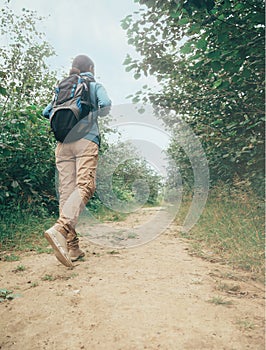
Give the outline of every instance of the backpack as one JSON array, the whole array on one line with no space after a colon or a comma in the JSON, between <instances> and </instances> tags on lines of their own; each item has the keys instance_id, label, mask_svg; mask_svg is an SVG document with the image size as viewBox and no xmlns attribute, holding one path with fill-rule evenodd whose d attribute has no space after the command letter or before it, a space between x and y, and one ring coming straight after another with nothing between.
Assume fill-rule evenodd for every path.
<instances>
[{"instance_id":1,"label":"backpack","mask_svg":"<svg viewBox=\"0 0 266 350\"><path fill-rule=\"evenodd\" d=\"M90 82L95 81L93 77L81 76L77 74L74 74L69 76L60 82L56 89L54 101L53 100L52 109L49 118L50 120L51 130L54 134L56 140L62 142L72 142L78 140L83 137L89 132L91 125L90 113L92 110L92 105L90 99ZM85 121L80 122L83 118Z\"/></svg>"}]
</instances>

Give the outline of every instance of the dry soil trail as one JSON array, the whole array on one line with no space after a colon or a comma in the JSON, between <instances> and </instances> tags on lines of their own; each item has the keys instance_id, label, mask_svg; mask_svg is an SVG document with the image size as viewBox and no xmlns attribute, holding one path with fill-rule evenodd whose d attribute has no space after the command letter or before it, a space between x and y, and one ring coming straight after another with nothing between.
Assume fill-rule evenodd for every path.
<instances>
[{"instance_id":1,"label":"dry soil trail","mask_svg":"<svg viewBox=\"0 0 266 350\"><path fill-rule=\"evenodd\" d=\"M232 269L227 266L209 262L189 255L188 242L177 237L176 228L172 225L161 235L149 243L130 249L112 249L93 244L86 238L81 238L81 244L87 253L85 261L77 262L74 269L70 270L59 264L52 254L41 254L23 253L20 261L8 262L0 261L0 288L6 288L22 295L16 299L0 303L0 350L7 350L103 350L140 350L144 349L177 350L243 350L247 349L258 350L264 349L264 293L262 285L251 280L251 276ZM138 221L147 219L147 209L132 215L123 223L111 223L109 228L131 226L138 214ZM15 271L18 265L26 266L24 271Z\"/></svg>"}]
</instances>

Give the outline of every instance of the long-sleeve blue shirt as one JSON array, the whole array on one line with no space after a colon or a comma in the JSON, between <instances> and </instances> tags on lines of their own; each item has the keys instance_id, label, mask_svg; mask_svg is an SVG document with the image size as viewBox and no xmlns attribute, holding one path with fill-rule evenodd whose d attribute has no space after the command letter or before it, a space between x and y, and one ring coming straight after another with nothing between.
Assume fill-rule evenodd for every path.
<instances>
[{"instance_id":1,"label":"long-sleeve blue shirt","mask_svg":"<svg viewBox=\"0 0 266 350\"><path fill-rule=\"evenodd\" d=\"M90 98L92 106L92 124L89 133L83 138L85 138L100 145L100 138L98 124L97 119L98 121L98 116L107 116L111 108L111 102L103 85L97 82L90 82ZM43 111L43 117L49 118L52 108L52 102L50 102ZM93 77L93 74L90 72L89 72L79 74L83 76ZM84 123L89 123L86 117L79 122Z\"/></svg>"}]
</instances>

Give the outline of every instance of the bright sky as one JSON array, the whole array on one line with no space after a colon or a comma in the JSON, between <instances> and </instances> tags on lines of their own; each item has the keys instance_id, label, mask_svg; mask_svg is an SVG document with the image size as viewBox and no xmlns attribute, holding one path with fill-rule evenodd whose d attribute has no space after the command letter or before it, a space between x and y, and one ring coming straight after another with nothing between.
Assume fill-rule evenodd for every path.
<instances>
[{"instance_id":1,"label":"bright sky","mask_svg":"<svg viewBox=\"0 0 266 350\"><path fill-rule=\"evenodd\" d=\"M148 84L152 86L156 84L152 78L135 80L132 72L125 72L125 67L123 63L127 53L137 56L133 47L127 44L126 32L121 27L120 22L123 18L139 9L139 4L134 3L134 0L76 0L72 1L62 0L11 0L9 6L19 14L23 7L32 10L36 10L39 15L47 17L42 23L40 30L46 34L46 39L55 49L57 56L49 60L50 67L60 72L68 72L73 58L78 54L86 54L92 58L96 66L96 78L105 86L114 105L131 102L125 97L140 90L143 85ZM5 1L0 0L1 8Z\"/></svg>"}]
</instances>

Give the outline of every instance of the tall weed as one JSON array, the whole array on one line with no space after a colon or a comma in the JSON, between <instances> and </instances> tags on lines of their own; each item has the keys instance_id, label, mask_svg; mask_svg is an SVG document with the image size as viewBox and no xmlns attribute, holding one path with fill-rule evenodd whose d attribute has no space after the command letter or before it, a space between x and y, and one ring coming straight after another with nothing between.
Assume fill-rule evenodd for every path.
<instances>
[{"instance_id":1,"label":"tall weed","mask_svg":"<svg viewBox=\"0 0 266 350\"><path fill-rule=\"evenodd\" d=\"M193 240L193 245L194 251L199 255L213 259L215 256L219 256L222 260L236 267L259 274L263 274L264 270L265 227L264 226L264 204L261 199L256 196L246 187L237 187L229 188L222 185L211 190L209 197L202 215L198 222L189 233L183 233L184 236ZM177 223L181 226L186 211L191 201L185 200L182 211L177 219Z\"/></svg>"}]
</instances>

